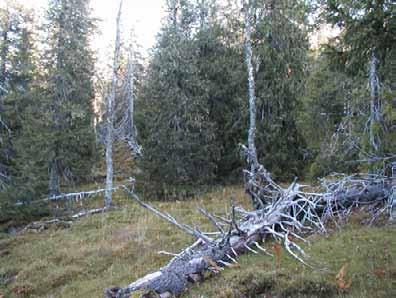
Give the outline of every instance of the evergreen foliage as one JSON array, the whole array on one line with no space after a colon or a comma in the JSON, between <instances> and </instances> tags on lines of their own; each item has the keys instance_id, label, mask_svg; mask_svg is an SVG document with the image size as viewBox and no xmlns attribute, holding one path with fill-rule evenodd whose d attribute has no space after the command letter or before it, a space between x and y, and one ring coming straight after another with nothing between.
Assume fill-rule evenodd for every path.
<instances>
[{"instance_id":1,"label":"evergreen foliage","mask_svg":"<svg viewBox=\"0 0 396 298\"><path fill-rule=\"evenodd\" d=\"M20 149L19 145L23 140L27 130L25 126L25 119L30 116L28 106L31 105L31 90L36 73L34 49L33 17L32 13L18 6L9 3L1 12L2 37L1 50L1 84L2 88L1 97L1 107L2 111L1 122L1 130L2 134L1 141L1 151L2 177L6 179L4 186L4 191L8 192L13 191L20 181L17 181L22 173L22 169L18 159Z\"/></svg>"},{"instance_id":2,"label":"evergreen foliage","mask_svg":"<svg viewBox=\"0 0 396 298\"><path fill-rule=\"evenodd\" d=\"M89 5L88 1L70 0L55 0L50 3L45 33L46 41L44 50L40 53L34 45L38 43L38 32L34 25L32 14L18 7L10 8L11 14L7 15L5 10L2 15L2 24L9 19L10 39L3 41L1 45L7 55L3 55L6 92L2 99L3 107L2 117L8 128L6 132L3 128L3 136L9 134L9 139L4 138L2 158L5 158L8 166L9 183L4 196L14 201L26 201L38 199L48 194L49 183L51 194L59 193L61 185L71 185L89 180L95 157L95 143L92 102L94 95L92 80L94 69L93 55L89 46L89 38L93 31L93 21L89 16Z\"/></svg>"},{"instance_id":3,"label":"evergreen foliage","mask_svg":"<svg viewBox=\"0 0 396 298\"><path fill-rule=\"evenodd\" d=\"M143 95L145 103L145 122L143 143L144 153L144 159L142 165L148 175L147 180L158 186L158 190L164 194L171 192L180 187L185 189L192 185L200 185L208 183L213 179L219 154L219 149L216 144L214 126L209 117L209 93L205 78L200 76L199 62L200 52L196 42L197 38L193 28L197 23L197 16L194 12L192 4L187 1L169 1L169 8L171 13L165 26L162 30L154 55L148 70L146 81L143 87Z\"/></svg>"},{"instance_id":4,"label":"evergreen foliage","mask_svg":"<svg viewBox=\"0 0 396 298\"><path fill-rule=\"evenodd\" d=\"M49 49L46 54L46 66L47 70L46 79L47 85L43 96L49 99L49 109L52 119L48 128L50 141L46 155L49 159L49 190L51 194L59 193L61 180L69 183L80 182L90 175L94 158L94 145L93 112L92 101L94 97L94 92L92 80L94 71L94 64L93 55L89 45L89 38L94 28L93 20L89 14L89 1L77 0L53 0L48 11L49 31Z\"/></svg>"},{"instance_id":5,"label":"evergreen foliage","mask_svg":"<svg viewBox=\"0 0 396 298\"><path fill-rule=\"evenodd\" d=\"M308 31L307 24L307 13L308 9L304 1L266 1L257 1L256 15L255 54L257 60L256 67L256 91L258 104L257 113L258 122L257 133L259 158L268 169L277 177L281 179L292 179L294 175L301 176L303 167L303 155L304 141L301 134L297 129L296 121L298 104L298 100L304 90L304 77L307 72L308 45L307 35Z\"/></svg>"},{"instance_id":6,"label":"evergreen foliage","mask_svg":"<svg viewBox=\"0 0 396 298\"><path fill-rule=\"evenodd\" d=\"M360 1L335 0L322 2L323 7L322 20L339 27L341 31L339 36L323 47L321 56L315 63L320 69L324 65L328 65L325 70L321 69L312 73L308 82L311 93L305 93L310 97L316 94L312 102L309 98L305 98L305 104L311 107L305 115L314 119L310 114L316 109L329 116L323 123L330 123L333 127L327 128L327 137L323 138L320 147L322 152L318 153L316 162L311 167L312 175L325 175L334 170L345 171L356 170L357 167L383 173L389 160L394 155L396 138L392 120L395 108L392 99L395 95L395 88L391 85L392 77L391 65L393 48L396 43L396 23L395 6L389 1ZM372 92L370 68L374 60L376 64L376 74L375 79L378 83L378 94L373 98ZM377 102L378 115L377 120L373 122L373 101ZM331 100L325 100L323 92L331 91ZM315 134L308 133L305 138L316 140ZM378 144L377 148L373 148L373 136ZM333 107L325 106L326 102L330 102ZM313 85L316 80L319 84ZM307 125L313 129L313 125Z\"/></svg>"},{"instance_id":7,"label":"evergreen foliage","mask_svg":"<svg viewBox=\"0 0 396 298\"><path fill-rule=\"evenodd\" d=\"M247 85L243 51L241 40L243 26L238 10L231 16L224 12L220 13L217 1L177 1L169 3L170 15L160 37L148 70L143 93L145 112L142 116L145 120L142 137L145 154L142 164L143 171L149 174L145 180L167 186L211 184L239 177L243 161L238 153L239 144L245 143L247 127ZM271 7L271 1L257 1L254 43L254 54L256 58L257 92L259 110L258 117L258 151L264 163L277 177L285 179L301 173L303 139L296 126L298 98L303 90L304 82L302 78L306 72L308 45L306 28L302 30L308 9L300 1L290 6L286 1ZM188 129L195 126L200 132L194 134L194 129ZM232 5L227 7L228 13L234 9ZM178 11L172 9L176 4Z\"/></svg>"}]
</instances>

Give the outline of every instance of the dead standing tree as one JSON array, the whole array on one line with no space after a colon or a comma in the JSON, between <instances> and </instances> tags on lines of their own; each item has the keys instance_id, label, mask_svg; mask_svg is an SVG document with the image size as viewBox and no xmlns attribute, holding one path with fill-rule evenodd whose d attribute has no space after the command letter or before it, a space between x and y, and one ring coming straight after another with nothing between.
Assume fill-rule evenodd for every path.
<instances>
[{"instance_id":1,"label":"dead standing tree","mask_svg":"<svg viewBox=\"0 0 396 298\"><path fill-rule=\"evenodd\" d=\"M106 149L106 185L105 204L107 207L111 205L112 200L113 178L113 145L115 141L122 141L127 143L132 155L136 157L142 155L142 147L137 143L136 136L136 129L134 123L134 102L135 98L134 89L134 82L135 78L134 67L134 49L131 42L128 51L128 56L124 74L122 80L119 78L121 49L121 18L123 1L120 0L119 8L117 16L116 27L116 37L115 44L112 81L109 92L106 97L106 134L104 142ZM117 91L118 86L121 81L121 91ZM116 97L118 99L116 104Z\"/></svg>"},{"instance_id":2,"label":"dead standing tree","mask_svg":"<svg viewBox=\"0 0 396 298\"><path fill-rule=\"evenodd\" d=\"M112 201L113 175L113 152L114 130L114 105L116 94L116 90L118 82L119 61L120 57L120 30L121 16L123 0L120 0L119 8L117 16L116 27L116 36L115 45L113 66L112 71L112 80L111 84L110 89L106 97L106 135L105 139L106 157L106 183L105 204L107 207L111 205Z\"/></svg>"},{"instance_id":3,"label":"dead standing tree","mask_svg":"<svg viewBox=\"0 0 396 298\"><path fill-rule=\"evenodd\" d=\"M268 200L273 198L272 190L268 194L261 193L257 186L259 184L268 183L268 187L275 185L270 176L270 174L258 161L257 152L255 144L256 126L256 106L255 83L253 64L253 55L251 38L252 30L252 23L254 15L254 8L252 0L243 0L242 3L244 14L244 20L245 26L244 37L245 61L247 70L248 86L249 116L248 147L242 146L247 159L247 163L249 168L244 171L245 185L246 192L248 193L252 201L253 207L256 209L262 209L268 201Z\"/></svg>"},{"instance_id":4,"label":"dead standing tree","mask_svg":"<svg viewBox=\"0 0 396 298\"><path fill-rule=\"evenodd\" d=\"M124 103L122 106L123 111L121 111L122 119L118 129L119 130L118 139L122 140L127 143L130 150L133 156L137 157L142 155L142 148L137 142L137 133L136 128L134 122L134 110L135 98L134 85L135 75L134 66L135 62L134 55L135 54L133 44L131 41L128 52L128 57L122 90L123 92Z\"/></svg>"},{"instance_id":5,"label":"dead standing tree","mask_svg":"<svg viewBox=\"0 0 396 298\"><path fill-rule=\"evenodd\" d=\"M248 88L249 110L249 120L248 143L248 149L249 153L248 160L248 164L250 164L251 171L253 172L257 169L258 165L257 151L255 144L256 120L256 107L255 84L253 65L252 61L253 59L253 55L251 42L252 20L253 13L252 12L253 8L249 1L243 3L245 20L245 61L247 69L248 79Z\"/></svg>"},{"instance_id":6,"label":"dead standing tree","mask_svg":"<svg viewBox=\"0 0 396 298\"><path fill-rule=\"evenodd\" d=\"M369 73L370 97L370 104L369 129L369 140L371 147L371 153L376 154L380 151L381 143L380 137L378 134L379 129L381 129L383 124L383 119L381 103L380 96L380 86L378 74L377 70L378 62L374 49L373 48L370 62Z\"/></svg>"}]
</instances>

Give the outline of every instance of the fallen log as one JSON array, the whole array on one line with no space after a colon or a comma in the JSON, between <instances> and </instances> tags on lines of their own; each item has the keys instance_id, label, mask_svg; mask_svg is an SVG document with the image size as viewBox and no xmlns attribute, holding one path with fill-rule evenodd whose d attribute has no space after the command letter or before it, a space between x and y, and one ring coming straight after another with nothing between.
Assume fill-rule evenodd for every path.
<instances>
[{"instance_id":1,"label":"fallen log","mask_svg":"<svg viewBox=\"0 0 396 298\"><path fill-rule=\"evenodd\" d=\"M66 200L70 201L73 200L77 202L91 197L102 193L106 191L105 189L97 189L99 190L86 191L70 193L64 193L57 195L56 195L42 199L29 202L18 202L14 205L17 206L21 206L30 204L34 204L48 202L52 202L57 201ZM118 187L112 189L112 191L117 191Z\"/></svg>"},{"instance_id":2,"label":"fallen log","mask_svg":"<svg viewBox=\"0 0 396 298\"><path fill-rule=\"evenodd\" d=\"M106 212L117 208L114 206L109 207L97 208L87 210L83 210L75 214L61 218L57 218L49 220L42 221L38 221L30 223L20 230L18 233L23 233L27 231L32 230L39 232L47 229L51 226L57 225L65 228L69 228L72 224L72 222L83 217ZM105 192L105 189L97 189L99 190L86 191L70 193L66 193L39 200L33 201L29 204L33 204L41 202L49 202L63 200L74 200L78 202L84 199L87 199L91 197L99 194ZM125 185L115 186L111 191L116 191ZM131 187L134 188L134 179L130 178ZM25 203L20 202L15 205L21 206Z\"/></svg>"},{"instance_id":3,"label":"fallen log","mask_svg":"<svg viewBox=\"0 0 396 298\"><path fill-rule=\"evenodd\" d=\"M64 228L68 228L72 225L72 221L57 219L51 219L53 220L43 221L39 221L33 222L24 227L19 233L22 233L28 231L34 231L39 232L47 229L52 226L55 226Z\"/></svg>"},{"instance_id":4,"label":"fallen log","mask_svg":"<svg viewBox=\"0 0 396 298\"><path fill-rule=\"evenodd\" d=\"M175 255L167 265L124 287L113 287L105 290L105 298L115 297L120 298L129 297L131 293L139 290L155 293L161 297L168 297L172 295L179 295L188 288L188 285L202 279L205 272L212 272L217 273L237 262L239 255L251 252L256 253L260 252L269 254L261 244L269 237L283 244L287 252L297 260L308 266L306 255L302 248L293 239L306 240L301 236L303 232L326 231L325 225L327 221L345 218L350 215L352 208L364 206L369 208L374 218L389 211L392 215L394 198L396 193L394 180L385 177L366 175L360 175L337 177L322 181L321 191L303 191L304 187L295 182L287 188L283 188L270 179L267 171L262 166L254 174L246 173L252 177L250 189L258 199L262 200L262 209L247 211L240 207L232 206L232 214L227 218L220 218L202 209L199 210L211 222L218 232L210 233L216 237L210 238L207 234L187 225L179 223L171 215L163 213L152 206L144 202L133 192L124 187L128 195L137 203L196 239L194 244ZM226 223L229 230L224 231Z\"/></svg>"},{"instance_id":5,"label":"fallen log","mask_svg":"<svg viewBox=\"0 0 396 298\"><path fill-rule=\"evenodd\" d=\"M61 218L57 218L49 220L32 222L25 226L25 227L18 231L18 233L24 233L28 231L32 231L39 232L46 230L53 226L64 228L64 229L72 227L73 222L83 217L106 212L108 211L118 209L115 207L104 207L102 208L98 208L86 210L81 211L73 215Z\"/></svg>"},{"instance_id":6,"label":"fallen log","mask_svg":"<svg viewBox=\"0 0 396 298\"><path fill-rule=\"evenodd\" d=\"M93 215L94 214L103 213L111 209L114 209L114 207L104 207L102 208L97 208L88 210L84 210L77 213L71 216L70 218L74 220L87 216Z\"/></svg>"},{"instance_id":7,"label":"fallen log","mask_svg":"<svg viewBox=\"0 0 396 298\"><path fill-rule=\"evenodd\" d=\"M102 189L93 190L77 192L66 193L62 193L58 195L54 195L43 199L27 202L20 201L16 203L15 202L15 206L20 206L32 204L61 201L74 201L78 202L95 196L106 192L106 188L102 188ZM109 191L114 192L118 190L119 190L122 185L118 185L110 189ZM133 178L129 178L128 183L131 183L130 184L132 188L134 187L135 179Z\"/></svg>"}]
</instances>

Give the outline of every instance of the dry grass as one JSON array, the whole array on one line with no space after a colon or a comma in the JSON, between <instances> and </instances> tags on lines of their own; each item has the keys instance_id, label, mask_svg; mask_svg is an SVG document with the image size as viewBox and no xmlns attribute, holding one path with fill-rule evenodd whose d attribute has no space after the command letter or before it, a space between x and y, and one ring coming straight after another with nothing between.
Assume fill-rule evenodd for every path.
<instances>
[{"instance_id":1,"label":"dry grass","mask_svg":"<svg viewBox=\"0 0 396 298\"><path fill-rule=\"evenodd\" d=\"M170 257L156 254L161 250L176 252L192 241L192 239L124 198L120 193L117 200L125 209L81 219L69 229L52 229L39 233L29 233L13 237L6 235L0 236L0 296L9 297L102 297L103 289L113 285L124 285L166 264ZM261 255L247 255L240 259L241 267L226 270L221 275L211 278L201 285L195 285L184 297L316 297L320 296L383 297L390 297L394 294L396 274L396 255L395 230L392 226L376 227L359 227L355 224L351 224L342 231L328 236L316 236L312 238L312 246L306 248L316 269L312 270L303 267L283 253L278 270L275 259ZM196 211L196 206L203 206L209 210L223 213L228 208L230 197L234 196L238 202L249 206L241 188L227 188L215 191L196 199L189 201L153 203L158 207L170 213L183 222L196 224L208 229L212 228ZM352 287L343 294L336 286L335 275L344 263L349 263L348 276L352 278Z\"/></svg>"}]
</instances>

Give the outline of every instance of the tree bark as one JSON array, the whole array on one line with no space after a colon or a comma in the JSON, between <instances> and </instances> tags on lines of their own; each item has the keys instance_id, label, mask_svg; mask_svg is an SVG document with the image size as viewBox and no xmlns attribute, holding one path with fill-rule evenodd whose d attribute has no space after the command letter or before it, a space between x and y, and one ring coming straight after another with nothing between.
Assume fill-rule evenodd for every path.
<instances>
[{"instance_id":1,"label":"tree bark","mask_svg":"<svg viewBox=\"0 0 396 298\"><path fill-rule=\"evenodd\" d=\"M129 120L127 125L127 129L125 133L125 138L131 151L134 156L139 156L142 154L142 150L141 146L137 142L137 137L136 128L134 124L134 103L135 99L134 86L135 73L134 75L134 51L133 46L131 43L128 55L128 60L125 79L126 81L125 91L125 95L127 99L127 113L126 118Z\"/></svg>"},{"instance_id":2,"label":"tree bark","mask_svg":"<svg viewBox=\"0 0 396 298\"><path fill-rule=\"evenodd\" d=\"M10 43L8 34L10 29L11 24L10 23L9 17L7 17L5 24L3 24L4 28L2 34L1 33L2 46L0 54L1 63L0 64L0 99L2 99L2 95L4 95L5 94L7 89L5 85L6 81L6 65L7 57L9 49L9 45ZM9 13L8 10L7 13Z\"/></svg>"},{"instance_id":3,"label":"tree bark","mask_svg":"<svg viewBox=\"0 0 396 298\"><path fill-rule=\"evenodd\" d=\"M49 177L49 195L51 196L55 196L59 195L60 191L60 179L57 162L56 159L54 159L50 162Z\"/></svg>"},{"instance_id":4,"label":"tree bark","mask_svg":"<svg viewBox=\"0 0 396 298\"><path fill-rule=\"evenodd\" d=\"M372 50L372 54L370 64L369 76L370 88L370 99L371 97L370 106L370 120L369 137L372 153L378 153L380 149L381 141L377 131L381 128L382 122L382 118L381 103L379 93L379 81L377 68L378 62L375 52L375 50Z\"/></svg>"},{"instance_id":5,"label":"tree bark","mask_svg":"<svg viewBox=\"0 0 396 298\"><path fill-rule=\"evenodd\" d=\"M253 64L253 57L251 37L253 12L253 4L251 0L243 0L245 23L245 61L247 69L248 79L249 116L248 145L248 149L244 148L250 170L244 170L245 186L246 191L252 200L252 204L255 209L259 209L263 208L267 200L264 200L265 196L259 197L256 194L257 191L256 186L258 180L265 181L270 184L274 184L269 174L262 165L259 164L255 142L256 128L256 106L255 83ZM261 171L262 175L258 175L258 171Z\"/></svg>"},{"instance_id":6,"label":"tree bark","mask_svg":"<svg viewBox=\"0 0 396 298\"><path fill-rule=\"evenodd\" d=\"M255 83L253 67L252 59L253 53L252 54L251 34L252 26L251 22L252 16L252 5L250 1L244 3L245 23L245 62L247 67L248 81L249 112L249 124L248 139L249 161L251 169L251 172L254 172L257 167L258 163L257 152L255 144L256 120L256 104L255 87Z\"/></svg>"},{"instance_id":7,"label":"tree bark","mask_svg":"<svg viewBox=\"0 0 396 298\"><path fill-rule=\"evenodd\" d=\"M127 78L127 85L128 83L127 92L128 104L129 118L129 122L130 132L133 137L134 135L134 128L135 130L134 123L134 79L133 58L133 54L134 54L132 46L130 46L129 54L128 57Z\"/></svg>"},{"instance_id":8,"label":"tree bark","mask_svg":"<svg viewBox=\"0 0 396 298\"><path fill-rule=\"evenodd\" d=\"M121 16L123 0L120 0L119 7L116 24L116 35L114 55L112 79L110 90L107 96L107 100L106 104L107 108L107 115L106 136L105 140L106 154L106 183L105 204L106 208L110 206L112 202L113 174L113 161L114 119L114 105L116 94L116 90L118 82L119 57L120 55L120 28Z\"/></svg>"}]
</instances>

